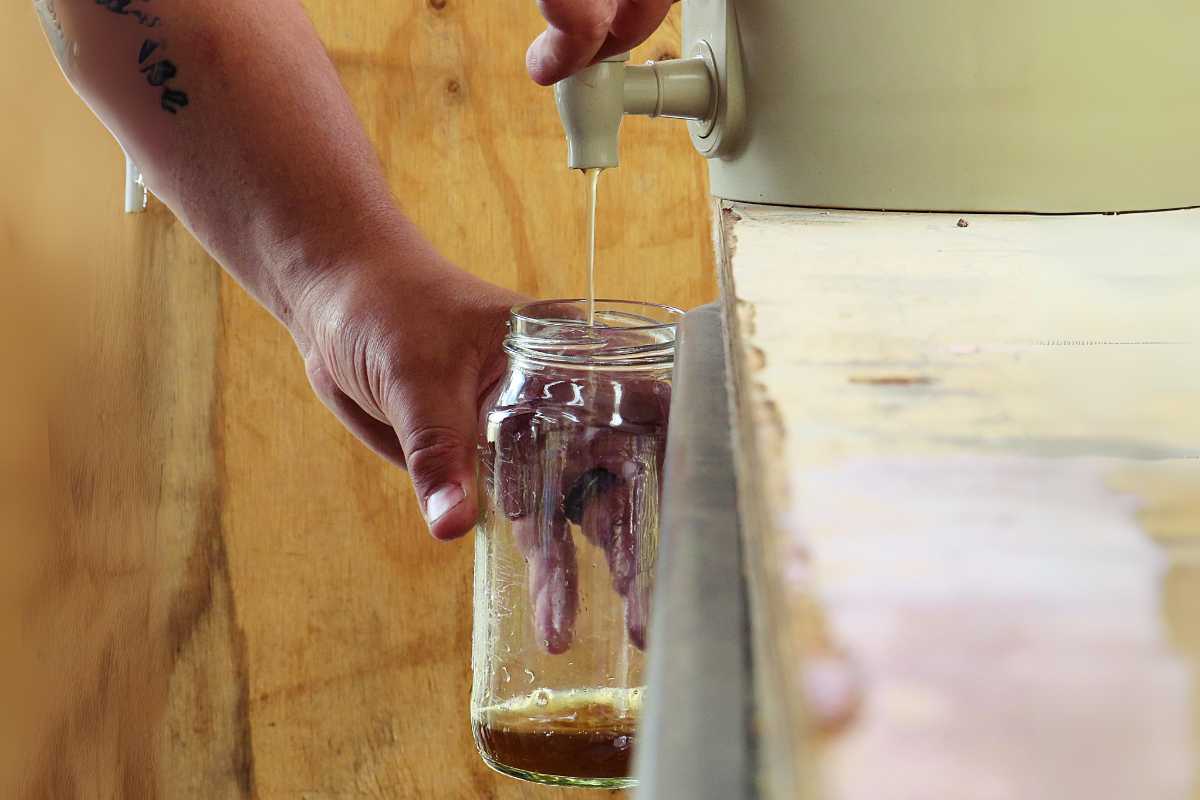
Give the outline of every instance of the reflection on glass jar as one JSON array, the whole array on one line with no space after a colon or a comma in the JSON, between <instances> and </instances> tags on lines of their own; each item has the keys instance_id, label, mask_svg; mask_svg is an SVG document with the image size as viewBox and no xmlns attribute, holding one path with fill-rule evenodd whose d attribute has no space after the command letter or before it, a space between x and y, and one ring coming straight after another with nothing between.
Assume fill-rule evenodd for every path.
<instances>
[{"instance_id":1,"label":"reflection on glass jar","mask_svg":"<svg viewBox=\"0 0 1200 800\"><path fill-rule=\"evenodd\" d=\"M636 302L596 301L596 326L587 326L585 301L545 301L514 308L506 344L510 365L489 407L479 458L484 509L476 538L472 721L477 746L488 765L516 777L548 783L614 787L631 785L630 766L642 696L644 655L657 544L662 471L665 449L678 309Z\"/></svg>"}]
</instances>

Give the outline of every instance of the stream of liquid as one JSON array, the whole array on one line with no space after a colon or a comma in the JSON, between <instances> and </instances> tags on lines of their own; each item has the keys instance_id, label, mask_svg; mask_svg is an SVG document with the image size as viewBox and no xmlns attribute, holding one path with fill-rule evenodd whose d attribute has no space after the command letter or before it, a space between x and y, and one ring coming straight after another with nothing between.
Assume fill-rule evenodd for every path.
<instances>
[{"instance_id":1,"label":"stream of liquid","mask_svg":"<svg viewBox=\"0 0 1200 800\"><path fill-rule=\"evenodd\" d=\"M595 326L595 301L596 297L595 266L596 244L596 217L598 186L598 180L603 168L589 168L584 171L588 184L588 300L587 310L589 326Z\"/></svg>"}]
</instances>

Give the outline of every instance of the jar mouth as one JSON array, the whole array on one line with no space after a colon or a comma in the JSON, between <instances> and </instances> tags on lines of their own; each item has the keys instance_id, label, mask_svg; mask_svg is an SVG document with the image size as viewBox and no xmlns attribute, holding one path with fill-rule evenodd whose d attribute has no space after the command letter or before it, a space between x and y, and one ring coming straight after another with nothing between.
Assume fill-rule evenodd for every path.
<instances>
[{"instance_id":1,"label":"jar mouth","mask_svg":"<svg viewBox=\"0 0 1200 800\"><path fill-rule=\"evenodd\" d=\"M671 306L637 301L599 299L595 301L594 325L588 325L588 301L584 299L538 300L515 307L511 311L505 349L510 356L546 365L571 365L586 368L622 368L635 369L668 366L673 363L678 324L685 312Z\"/></svg>"}]
</instances>

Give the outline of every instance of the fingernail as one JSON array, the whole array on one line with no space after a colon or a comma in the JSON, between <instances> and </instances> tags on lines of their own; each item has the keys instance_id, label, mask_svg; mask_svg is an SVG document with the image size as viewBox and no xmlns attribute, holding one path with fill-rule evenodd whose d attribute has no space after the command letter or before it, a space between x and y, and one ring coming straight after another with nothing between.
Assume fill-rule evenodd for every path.
<instances>
[{"instance_id":1,"label":"fingernail","mask_svg":"<svg viewBox=\"0 0 1200 800\"><path fill-rule=\"evenodd\" d=\"M426 516L430 524L434 523L462 502L465 497L465 492L459 484L445 484L434 491L428 498L426 502Z\"/></svg>"}]
</instances>

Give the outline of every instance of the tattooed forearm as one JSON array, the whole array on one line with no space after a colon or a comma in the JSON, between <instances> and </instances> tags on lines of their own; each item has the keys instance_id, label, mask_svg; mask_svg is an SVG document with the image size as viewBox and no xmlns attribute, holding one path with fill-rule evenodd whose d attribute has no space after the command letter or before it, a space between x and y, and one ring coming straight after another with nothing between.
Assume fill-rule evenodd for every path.
<instances>
[{"instance_id":1,"label":"tattooed forearm","mask_svg":"<svg viewBox=\"0 0 1200 800\"><path fill-rule=\"evenodd\" d=\"M174 114L190 103L187 93L167 84L178 74L178 68L173 61L159 57L166 48L165 40L145 39L139 49L138 58L139 69L151 86L161 89L160 104L164 111ZM93 0L97 5L112 13L130 17L145 27L152 28L158 27L162 22L161 18L133 7L135 0ZM151 0L136 0L140 3L147 3Z\"/></svg>"}]
</instances>

